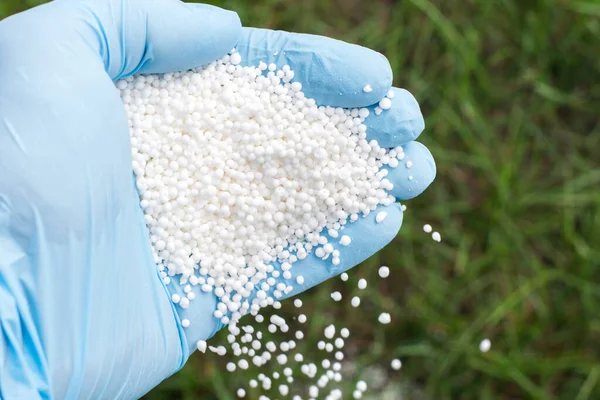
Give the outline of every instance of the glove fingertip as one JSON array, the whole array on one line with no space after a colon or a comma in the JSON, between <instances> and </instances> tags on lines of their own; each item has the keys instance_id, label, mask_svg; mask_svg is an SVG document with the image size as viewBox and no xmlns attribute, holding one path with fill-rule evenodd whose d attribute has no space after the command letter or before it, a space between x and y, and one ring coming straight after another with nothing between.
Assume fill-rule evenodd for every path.
<instances>
[{"instance_id":1,"label":"glove fingertip","mask_svg":"<svg viewBox=\"0 0 600 400\"><path fill-rule=\"evenodd\" d=\"M388 174L387 179L394 184L391 194L399 200L409 200L421 194L428 188L435 178L436 174L436 165L433 157L428 148L419 142L413 141L403 145L405 157L401 164L394 168L386 167Z\"/></svg>"},{"instance_id":2,"label":"glove fingertip","mask_svg":"<svg viewBox=\"0 0 600 400\"><path fill-rule=\"evenodd\" d=\"M162 2L158 2L152 6L147 5L147 29L143 51L143 56L137 68L128 68L119 78L135 73L160 73L181 71L201 66L216 60L222 57L235 47L241 34L241 22L237 13L212 6L182 3L178 5ZM139 37L130 33L128 37L128 43L139 41ZM126 46L127 50L135 49L142 50L140 43ZM141 22L137 21L138 27Z\"/></svg>"},{"instance_id":3,"label":"glove fingertip","mask_svg":"<svg viewBox=\"0 0 600 400\"><path fill-rule=\"evenodd\" d=\"M325 104L348 108L357 108L366 107L378 103L388 92L392 86L393 74L390 64L386 57L380 53L365 47L340 42L338 51L345 54L346 60L339 64L345 64L343 75L340 79L343 83L339 93L337 98L330 92ZM340 75L339 71L334 70L338 67L332 62L330 76ZM315 98L324 97L326 93L315 93Z\"/></svg>"},{"instance_id":4,"label":"glove fingertip","mask_svg":"<svg viewBox=\"0 0 600 400\"><path fill-rule=\"evenodd\" d=\"M204 55L208 62L218 59L228 52L236 46L241 35L242 30L242 26L240 18L236 12L205 4L189 3L184 3L188 7L198 16L198 21L203 23L206 31L210 30L212 35L205 38L201 44Z\"/></svg>"},{"instance_id":5,"label":"glove fingertip","mask_svg":"<svg viewBox=\"0 0 600 400\"><path fill-rule=\"evenodd\" d=\"M319 105L349 108L367 107L379 101L391 88L393 75L390 63L382 54L368 48L322 36L252 28L243 28L238 50L242 56L242 62L246 65L257 65L261 61L274 64L279 68L289 64L295 75L294 81L300 82L306 97L314 99Z\"/></svg>"},{"instance_id":6,"label":"glove fingertip","mask_svg":"<svg viewBox=\"0 0 600 400\"><path fill-rule=\"evenodd\" d=\"M391 97L391 108L382 112L378 115L375 111L376 105L370 107L371 113L364 123L368 127L367 134L369 139L376 139L381 147L391 148L407 143L416 139L423 131L425 127L425 122L419 105L416 99L409 91L399 88L392 88L393 97Z\"/></svg>"}]
</instances>

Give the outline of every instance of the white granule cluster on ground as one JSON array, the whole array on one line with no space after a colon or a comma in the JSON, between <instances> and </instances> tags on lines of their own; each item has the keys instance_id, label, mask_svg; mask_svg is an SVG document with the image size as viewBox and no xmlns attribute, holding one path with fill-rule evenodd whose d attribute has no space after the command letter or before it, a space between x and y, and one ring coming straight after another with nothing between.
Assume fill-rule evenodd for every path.
<instances>
[{"instance_id":1,"label":"white granule cluster on ground","mask_svg":"<svg viewBox=\"0 0 600 400\"><path fill-rule=\"evenodd\" d=\"M386 177L385 165L396 166L404 157L401 146L392 150L380 148L376 141L368 141L364 121L369 114L369 109L347 109L317 106L315 100L305 98L300 82L292 82L294 74L287 65L278 71L275 65L241 66L241 56L234 51L219 61L187 72L131 77L116 83L129 118L134 172L156 260L166 283L178 274L180 284L200 285L203 291L213 291L221 301L214 315L225 323L238 321L241 316L272 304L293 289L294 282L302 282L301 271L290 272L294 262L304 259L311 252L335 265L340 263L339 252L334 246L351 244L348 236L329 242L324 232L335 238L345 224L367 215L381 205L390 205L396 200L387 192L394 186ZM185 309L189 304L189 297L175 300ZM381 107L388 109L392 102L386 98ZM382 223L385 213L379 213L377 220ZM275 260L282 264L280 268L272 267Z\"/></svg>"}]
</instances>

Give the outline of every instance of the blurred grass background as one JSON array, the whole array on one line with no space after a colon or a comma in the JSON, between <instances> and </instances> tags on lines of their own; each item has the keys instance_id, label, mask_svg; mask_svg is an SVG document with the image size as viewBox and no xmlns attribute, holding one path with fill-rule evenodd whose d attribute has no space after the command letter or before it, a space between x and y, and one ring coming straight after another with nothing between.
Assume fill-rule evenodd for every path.
<instances>
[{"instance_id":1,"label":"blurred grass background","mask_svg":"<svg viewBox=\"0 0 600 400\"><path fill-rule=\"evenodd\" d=\"M303 295L306 313L313 316L305 342L298 348L307 358L316 357L316 341L322 328L333 320L342 322L353 332L346 349L350 372L344 386L347 399L356 380L370 374L369 382L374 391L389 391L379 399L600 399L600 125L600 0L213 0L209 2L238 12L246 25L327 35L373 48L387 55L395 72L395 84L411 91L420 102L428 126L420 140L430 148L438 164L438 179L424 195L407 203L404 227L394 243L351 272L350 281L333 280ZM194 354L184 369L148 394L146 399L234 399L235 390L256 375L256 371L227 373L219 357ZM0 18L33 6L42 1L0 0ZM348 305L359 276L370 279L359 310ZM430 223L443 234L441 245L422 232L423 223ZM384 327L374 321L383 310L391 313L393 323ZM392 277L382 281L377 276L378 265L390 265ZM492 351L481 354L477 344L486 337L492 340ZM345 299L337 306L328 297L332 290L341 290ZM404 362L400 372L390 370L389 361L396 356ZM295 312L289 303L282 310L290 315ZM247 398L258 399L256 389ZM222 333L214 340L224 342Z\"/></svg>"}]
</instances>

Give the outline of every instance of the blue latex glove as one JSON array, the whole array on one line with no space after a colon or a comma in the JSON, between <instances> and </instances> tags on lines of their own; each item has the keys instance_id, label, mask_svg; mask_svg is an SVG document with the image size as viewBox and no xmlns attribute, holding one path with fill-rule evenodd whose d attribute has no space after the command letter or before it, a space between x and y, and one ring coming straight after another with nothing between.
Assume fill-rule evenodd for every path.
<instances>
[{"instance_id":1,"label":"blue latex glove","mask_svg":"<svg viewBox=\"0 0 600 400\"><path fill-rule=\"evenodd\" d=\"M291 65L306 94L322 104L351 107L372 105L386 93L391 83L391 69L383 56L363 48L320 37L259 30L242 30L237 15L211 6L187 5L174 0L57 0L0 22L0 398L110 399L139 397L182 367L198 339L209 339L222 325L212 316L217 299L194 288L197 297L186 311L172 305L170 295L182 290L175 282L165 286L156 271L133 179L127 118L112 81L136 73L157 73L188 69L221 57L237 43L245 63L272 62ZM397 90L392 109L368 120L370 136L386 146L403 145L412 170L401 166L390 173L397 199L407 199L421 193L435 177L435 167L429 152L414 140L424 127L416 100L405 91ZM335 267L312 256L293 267L307 279L297 293L357 264L387 244L399 230L403 216L398 205L387 207L388 217L382 224L374 224L374 213L345 228L354 241L349 247L340 248L342 263ZM179 326L182 318L191 319L191 326L185 330ZM367 83L373 87L371 94L361 91Z\"/></svg>"}]
</instances>

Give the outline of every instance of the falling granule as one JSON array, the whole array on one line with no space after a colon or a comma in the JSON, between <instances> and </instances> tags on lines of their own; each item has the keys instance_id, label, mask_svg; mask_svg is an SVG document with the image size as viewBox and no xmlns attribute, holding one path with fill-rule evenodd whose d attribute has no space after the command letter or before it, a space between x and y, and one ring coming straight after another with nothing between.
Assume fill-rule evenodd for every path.
<instances>
[{"instance_id":1,"label":"falling granule","mask_svg":"<svg viewBox=\"0 0 600 400\"><path fill-rule=\"evenodd\" d=\"M285 365L287 362L287 356L284 354L279 354L276 359L279 364L281 365Z\"/></svg>"},{"instance_id":2,"label":"falling granule","mask_svg":"<svg viewBox=\"0 0 600 400\"><path fill-rule=\"evenodd\" d=\"M279 393L283 396L287 396L289 392L289 390L288 386L284 384L279 386Z\"/></svg>"},{"instance_id":3,"label":"falling granule","mask_svg":"<svg viewBox=\"0 0 600 400\"><path fill-rule=\"evenodd\" d=\"M347 281L349 277L347 273L342 273L340 276L341 280L343 281Z\"/></svg>"},{"instance_id":4,"label":"falling granule","mask_svg":"<svg viewBox=\"0 0 600 400\"><path fill-rule=\"evenodd\" d=\"M393 359L391 362L391 368L394 370L400 370L402 366L402 364L400 360L398 359Z\"/></svg>"},{"instance_id":5,"label":"falling granule","mask_svg":"<svg viewBox=\"0 0 600 400\"><path fill-rule=\"evenodd\" d=\"M359 307L359 306L361 302L360 297L356 296L354 296L351 300L351 304L353 308Z\"/></svg>"},{"instance_id":6,"label":"falling granule","mask_svg":"<svg viewBox=\"0 0 600 400\"><path fill-rule=\"evenodd\" d=\"M391 321L391 317L389 313L381 313L378 318L379 322L382 324L389 324Z\"/></svg>"},{"instance_id":7,"label":"falling granule","mask_svg":"<svg viewBox=\"0 0 600 400\"><path fill-rule=\"evenodd\" d=\"M242 388L241 388L237 390L237 396L240 398L244 398L246 394L245 390Z\"/></svg>"},{"instance_id":8,"label":"falling granule","mask_svg":"<svg viewBox=\"0 0 600 400\"><path fill-rule=\"evenodd\" d=\"M342 294L338 291L334 291L336 292L331 293L331 297L334 301L338 302L341 301L342 297Z\"/></svg>"},{"instance_id":9,"label":"falling granule","mask_svg":"<svg viewBox=\"0 0 600 400\"><path fill-rule=\"evenodd\" d=\"M206 341L202 340L198 340L200 341L197 341L196 346L199 351L203 353L205 353L207 348L207 344Z\"/></svg>"},{"instance_id":10,"label":"falling granule","mask_svg":"<svg viewBox=\"0 0 600 400\"><path fill-rule=\"evenodd\" d=\"M441 236L439 232L433 232L432 235L432 239L437 242L441 242Z\"/></svg>"},{"instance_id":11,"label":"falling granule","mask_svg":"<svg viewBox=\"0 0 600 400\"><path fill-rule=\"evenodd\" d=\"M425 224L423 227L423 231L427 233L431 233L432 231L432 226L429 224Z\"/></svg>"},{"instance_id":12,"label":"falling granule","mask_svg":"<svg viewBox=\"0 0 600 400\"><path fill-rule=\"evenodd\" d=\"M378 271L380 277L382 278L386 278L389 276L390 272L389 268L386 266L381 266Z\"/></svg>"},{"instance_id":13,"label":"falling granule","mask_svg":"<svg viewBox=\"0 0 600 400\"><path fill-rule=\"evenodd\" d=\"M366 382L362 380L361 380L357 382L356 389L362 392L364 392L366 391L368 387Z\"/></svg>"},{"instance_id":14,"label":"falling granule","mask_svg":"<svg viewBox=\"0 0 600 400\"><path fill-rule=\"evenodd\" d=\"M490 340L486 338L487 339L482 340L479 346L480 351L484 353L488 352L491 348L491 342Z\"/></svg>"},{"instance_id":15,"label":"falling granule","mask_svg":"<svg viewBox=\"0 0 600 400\"><path fill-rule=\"evenodd\" d=\"M324 331L324 334L327 339L333 339L333 338L335 334L335 327L332 323L331 325L327 326Z\"/></svg>"},{"instance_id":16,"label":"falling granule","mask_svg":"<svg viewBox=\"0 0 600 400\"><path fill-rule=\"evenodd\" d=\"M362 290L367 288L367 283L366 279L362 278L358 281L358 288Z\"/></svg>"}]
</instances>

